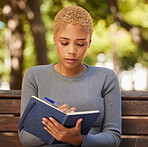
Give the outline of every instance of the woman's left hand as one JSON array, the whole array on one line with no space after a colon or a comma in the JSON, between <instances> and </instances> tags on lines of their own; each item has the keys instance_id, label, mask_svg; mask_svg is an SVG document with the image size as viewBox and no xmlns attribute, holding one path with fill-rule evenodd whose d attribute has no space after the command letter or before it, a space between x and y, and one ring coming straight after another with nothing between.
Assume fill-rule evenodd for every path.
<instances>
[{"instance_id":1,"label":"woman's left hand","mask_svg":"<svg viewBox=\"0 0 148 147\"><path fill-rule=\"evenodd\" d=\"M44 129L49 133L56 139L59 141L70 143L74 145L79 146L82 144L83 138L81 134L81 124L82 120L81 118L77 120L76 125L75 127L71 128L67 128L62 125L53 118L51 117L48 119L44 117L42 122L45 126Z\"/></svg>"}]
</instances>

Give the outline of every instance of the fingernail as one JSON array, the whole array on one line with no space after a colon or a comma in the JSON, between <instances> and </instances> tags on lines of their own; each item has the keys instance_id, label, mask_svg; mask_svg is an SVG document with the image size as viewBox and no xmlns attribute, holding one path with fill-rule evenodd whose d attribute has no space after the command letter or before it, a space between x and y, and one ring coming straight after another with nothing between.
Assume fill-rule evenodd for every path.
<instances>
[{"instance_id":1,"label":"fingernail","mask_svg":"<svg viewBox=\"0 0 148 147\"><path fill-rule=\"evenodd\" d=\"M43 118L41 119L45 121L45 118Z\"/></svg>"}]
</instances>

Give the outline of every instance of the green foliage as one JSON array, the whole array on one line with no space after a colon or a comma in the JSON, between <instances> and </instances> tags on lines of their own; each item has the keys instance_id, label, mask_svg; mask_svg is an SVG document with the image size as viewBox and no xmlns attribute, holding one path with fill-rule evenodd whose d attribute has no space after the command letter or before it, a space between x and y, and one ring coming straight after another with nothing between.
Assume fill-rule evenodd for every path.
<instances>
[{"instance_id":1,"label":"green foliage","mask_svg":"<svg viewBox=\"0 0 148 147\"><path fill-rule=\"evenodd\" d=\"M130 24L137 25L135 26L140 26L144 28L148 28L148 4L144 3L144 1L142 0L136 0L124 1L118 0L120 4L120 10L121 10L125 20Z\"/></svg>"},{"instance_id":2,"label":"green foliage","mask_svg":"<svg viewBox=\"0 0 148 147\"><path fill-rule=\"evenodd\" d=\"M119 8L122 13L123 16L125 21L130 24L135 26L139 27L139 28L142 33L142 35L147 41L148 43L148 3L142 0L127 0L129 1L123 0L118 0ZM125 69L126 69L130 66L132 66L133 67L136 62L140 62L141 63L145 66L148 67L148 53L141 48L138 44L134 44L131 40L127 45L127 43L122 46L127 48L127 52L124 53L123 48L119 56L122 64L122 68ZM130 37L129 39L132 37L128 36Z\"/></svg>"},{"instance_id":3,"label":"green foliage","mask_svg":"<svg viewBox=\"0 0 148 147\"><path fill-rule=\"evenodd\" d=\"M5 25L4 27L0 29L0 35L1 33L0 42L0 80L7 81L7 82L9 81L10 67L9 69L10 65L9 63L10 59L8 55L9 55L9 54L6 49L5 36L6 30Z\"/></svg>"},{"instance_id":4,"label":"green foliage","mask_svg":"<svg viewBox=\"0 0 148 147\"><path fill-rule=\"evenodd\" d=\"M73 0L54 0L47 1L49 0L43 0L41 6L42 17L44 22L46 33L46 37L49 51L48 55L50 62L51 63L58 62L58 55L57 57L56 49L53 42L53 37L52 28L53 20L57 12L64 7L71 5L77 5L81 6L87 10L91 15L93 19L94 23L94 30L92 38L92 42L90 47L84 60L84 62L91 65L95 65L97 61L97 56L99 53L103 53L107 55L108 56L111 54L114 49L117 49L118 58L120 59L121 63L121 68L126 69L132 66L137 62L140 62L146 65L147 60L142 60L145 58L142 58L138 57L143 55L141 54L143 53L139 53L138 45L133 43L129 32L128 32L123 28L117 25L114 21L114 20L109 11L108 5L107 5L106 1L96 0L92 1L88 0L81 0L77 1ZM123 15L125 20L130 24L137 25L141 25L142 31L144 36L148 38L148 36L145 32L146 25L148 21L146 16L148 15L147 11L148 9L146 9L148 5L143 2L144 1L138 0L134 0L124 1L118 0L119 7L121 12ZM145 54L145 50L144 52L143 54ZM138 15L138 20L137 18ZM143 15L143 20L142 18Z\"/></svg>"},{"instance_id":5,"label":"green foliage","mask_svg":"<svg viewBox=\"0 0 148 147\"><path fill-rule=\"evenodd\" d=\"M148 66L148 52L145 51L132 41L130 33L119 25L118 23L114 21L113 17L110 12L106 1L98 0L81 0L77 1L73 0L41 0L40 8L43 22L46 34L45 33L46 37L48 52L49 63L54 63L59 61L56 50L53 40L53 34L52 30L53 22L54 18L58 11L67 6L72 5L77 5L81 6L87 10L91 15L93 19L94 23L94 30L92 38L92 42L90 47L84 60L84 62L91 65L95 65L97 61L97 56L99 53L103 53L107 56L111 56L114 50L116 50L121 63L121 69L127 69L132 66L133 67L136 62L141 62L144 66ZM127 23L132 24L130 25L138 26L144 38L148 41L148 4L141 0L117 0L120 12ZM30 26L26 18L25 14L22 14L21 17L23 22L25 35L24 64L23 62L24 68L24 72L29 68L36 65L36 54L34 48L34 41L30 30ZM2 78L8 79L8 77L10 70L6 69L4 64L5 58L9 55L5 50L6 46L5 39L6 25L0 30L1 37L0 38L0 74ZM2 14L2 9L4 5L4 0L0 4L0 21L6 24L6 18Z\"/></svg>"},{"instance_id":6,"label":"green foliage","mask_svg":"<svg viewBox=\"0 0 148 147\"><path fill-rule=\"evenodd\" d=\"M25 33L25 46L23 55L24 57L23 68L24 66L24 73L25 73L27 69L32 67L36 65L36 55L34 45L34 40L30 30L30 26L26 20L25 19L24 17L23 23L24 25L23 24L23 29Z\"/></svg>"}]
</instances>

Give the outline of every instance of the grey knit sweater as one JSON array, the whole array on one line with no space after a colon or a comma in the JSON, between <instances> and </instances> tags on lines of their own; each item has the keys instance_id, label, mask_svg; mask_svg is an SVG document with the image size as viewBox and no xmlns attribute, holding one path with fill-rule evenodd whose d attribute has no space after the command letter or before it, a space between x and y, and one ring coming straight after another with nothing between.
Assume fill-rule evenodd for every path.
<instances>
[{"instance_id":1,"label":"grey knit sweater","mask_svg":"<svg viewBox=\"0 0 148 147\"><path fill-rule=\"evenodd\" d=\"M45 95L46 96L51 98L57 102L61 105L66 103L71 107L76 107L77 111L89 110L93 110L98 109L101 114L93 127L90 131L88 135L83 135L83 143L81 147L118 147L120 143L121 139L121 99L119 86L116 74L111 70L104 68L88 66L88 70L80 76L74 77L67 77L62 75L55 71L53 64L49 64L51 65L47 65L37 66L32 68L27 71L24 77L22 90L21 105L21 116L31 96L36 96L44 100ZM40 146L49 147L51 146L42 141L38 138L22 130L19 135L21 141L24 145L29 147L34 146ZM69 146L74 147L70 144L64 144L59 147L64 147Z\"/></svg>"}]
</instances>

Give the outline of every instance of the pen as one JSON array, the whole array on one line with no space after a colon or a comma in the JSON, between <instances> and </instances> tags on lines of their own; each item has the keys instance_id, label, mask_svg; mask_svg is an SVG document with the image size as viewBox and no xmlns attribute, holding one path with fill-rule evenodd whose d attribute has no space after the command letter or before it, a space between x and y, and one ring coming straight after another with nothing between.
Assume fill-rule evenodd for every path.
<instances>
[{"instance_id":1,"label":"pen","mask_svg":"<svg viewBox=\"0 0 148 147\"><path fill-rule=\"evenodd\" d=\"M59 107L59 103L57 106L57 103L51 99L47 97L44 97L44 99L45 99L54 105L54 106ZM70 112L75 112L72 110L70 110Z\"/></svg>"},{"instance_id":2,"label":"pen","mask_svg":"<svg viewBox=\"0 0 148 147\"><path fill-rule=\"evenodd\" d=\"M57 107L58 107L56 104L56 102L52 100L47 97L44 97L46 100L53 104Z\"/></svg>"}]
</instances>

